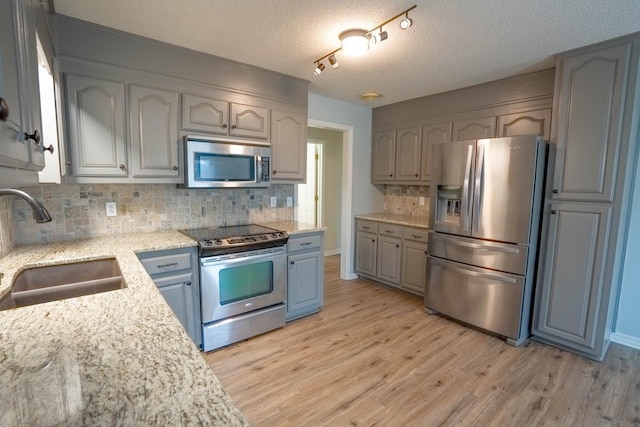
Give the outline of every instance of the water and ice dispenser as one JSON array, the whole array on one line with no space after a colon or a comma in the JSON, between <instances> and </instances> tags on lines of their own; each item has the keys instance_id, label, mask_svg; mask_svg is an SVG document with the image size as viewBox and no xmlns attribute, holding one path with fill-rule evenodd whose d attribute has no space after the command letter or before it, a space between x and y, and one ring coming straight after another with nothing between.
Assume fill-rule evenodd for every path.
<instances>
[{"instance_id":1,"label":"water and ice dispenser","mask_svg":"<svg viewBox=\"0 0 640 427\"><path fill-rule=\"evenodd\" d=\"M462 186L458 185L437 185L436 199L435 220L439 223L461 225L462 193Z\"/></svg>"}]
</instances>

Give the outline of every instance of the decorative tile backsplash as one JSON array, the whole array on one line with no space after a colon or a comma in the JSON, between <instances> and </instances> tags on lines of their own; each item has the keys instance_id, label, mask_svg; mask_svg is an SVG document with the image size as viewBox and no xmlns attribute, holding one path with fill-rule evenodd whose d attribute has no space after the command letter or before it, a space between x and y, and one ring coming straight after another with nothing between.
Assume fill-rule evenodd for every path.
<instances>
[{"instance_id":1,"label":"decorative tile backsplash","mask_svg":"<svg viewBox=\"0 0 640 427\"><path fill-rule=\"evenodd\" d=\"M12 213L15 227L15 242L20 244L51 241L79 239L111 234L205 227L283 220L293 220L294 209L285 207L286 196L294 196L294 185L274 184L270 188L242 189L194 190L179 189L174 185L146 184L44 184L22 188L44 204L53 219L51 223L36 224L26 203L19 199L13 200L13 213L0 207L0 213L3 223L1 236L3 247L5 243L5 216L10 217ZM118 216L106 217L106 202L116 202ZM269 204L271 196L277 196L277 208L271 208Z\"/></svg>"},{"instance_id":2,"label":"decorative tile backsplash","mask_svg":"<svg viewBox=\"0 0 640 427\"><path fill-rule=\"evenodd\" d=\"M13 224L12 201L12 197L0 197L0 258L10 252L16 244Z\"/></svg>"},{"instance_id":3,"label":"decorative tile backsplash","mask_svg":"<svg viewBox=\"0 0 640 427\"><path fill-rule=\"evenodd\" d=\"M429 213L429 195L430 187L426 186L396 185L384 185L384 213L398 215L402 215L418 217L428 217ZM425 205L420 206L419 201L420 196L425 198Z\"/></svg>"}]
</instances>

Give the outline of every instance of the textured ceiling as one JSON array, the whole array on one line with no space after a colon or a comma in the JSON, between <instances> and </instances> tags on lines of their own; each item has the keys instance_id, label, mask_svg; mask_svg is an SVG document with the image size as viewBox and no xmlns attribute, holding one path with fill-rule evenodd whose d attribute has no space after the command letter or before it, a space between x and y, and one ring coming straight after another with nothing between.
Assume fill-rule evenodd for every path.
<instances>
[{"instance_id":1,"label":"textured ceiling","mask_svg":"<svg viewBox=\"0 0 640 427\"><path fill-rule=\"evenodd\" d=\"M203 52L310 80L310 92L373 107L552 67L553 54L627 34L640 31L640 0L405 0L401 1L373 0L53 0L56 13ZM409 14L415 24L406 31L399 30L397 20L383 28L389 32L389 39L375 46L363 57L350 58L337 54L340 66L336 71L329 66L319 77L313 75L314 60L339 47L338 33L351 28L370 29L414 4L418 6ZM357 95L369 91L379 92L384 96L376 101L364 102Z\"/></svg>"}]
</instances>

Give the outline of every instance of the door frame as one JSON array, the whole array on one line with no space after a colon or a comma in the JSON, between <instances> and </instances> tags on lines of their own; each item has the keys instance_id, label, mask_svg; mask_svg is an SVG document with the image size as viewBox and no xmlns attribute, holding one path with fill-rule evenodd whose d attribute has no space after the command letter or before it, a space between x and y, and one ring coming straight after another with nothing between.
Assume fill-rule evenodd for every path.
<instances>
[{"instance_id":1,"label":"door frame","mask_svg":"<svg viewBox=\"0 0 640 427\"><path fill-rule=\"evenodd\" d=\"M353 213L352 200L353 182L351 170L353 161L354 131L354 127L342 124L312 119L308 119L308 127L334 130L342 132L343 137L342 156L343 165L342 170L342 176L341 231L340 278L344 280L352 280L358 277L354 270L354 250Z\"/></svg>"}]
</instances>

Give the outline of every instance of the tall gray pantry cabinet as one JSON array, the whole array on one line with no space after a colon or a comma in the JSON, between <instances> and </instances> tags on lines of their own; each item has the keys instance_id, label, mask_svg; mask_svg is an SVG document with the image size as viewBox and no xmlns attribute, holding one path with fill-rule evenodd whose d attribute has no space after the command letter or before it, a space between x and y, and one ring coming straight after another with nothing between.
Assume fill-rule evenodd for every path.
<instances>
[{"instance_id":1,"label":"tall gray pantry cabinet","mask_svg":"<svg viewBox=\"0 0 640 427\"><path fill-rule=\"evenodd\" d=\"M542 255L540 259L532 331L537 339L575 352L592 359L603 360L614 324L629 219L630 199L638 146L638 118L640 111L640 91L638 87L638 69L640 54L640 34L561 54L557 62L552 129L552 156L549 166L546 201L543 214Z\"/></svg>"}]
</instances>

